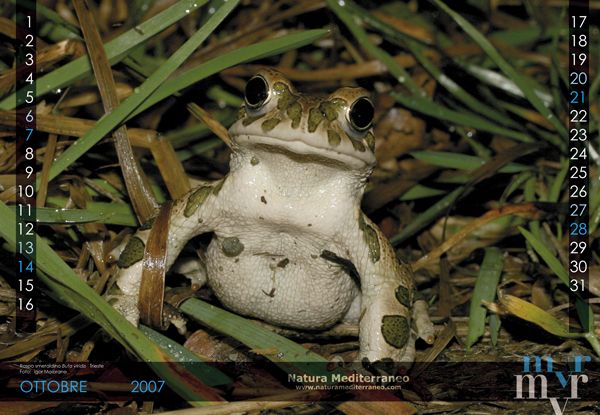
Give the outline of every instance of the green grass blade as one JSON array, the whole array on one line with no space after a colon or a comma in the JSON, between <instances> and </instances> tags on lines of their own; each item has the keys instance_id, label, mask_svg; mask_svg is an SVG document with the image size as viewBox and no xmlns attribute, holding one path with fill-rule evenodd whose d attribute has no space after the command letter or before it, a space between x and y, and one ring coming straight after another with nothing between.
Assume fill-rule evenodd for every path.
<instances>
[{"instance_id":1,"label":"green grass blade","mask_svg":"<svg viewBox=\"0 0 600 415\"><path fill-rule=\"evenodd\" d=\"M404 193L398 200L405 201L413 200L441 195L445 194L445 191L428 187L418 184L416 184Z\"/></svg>"},{"instance_id":2,"label":"green grass blade","mask_svg":"<svg viewBox=\"0 0 600 415\"><path fill-rule=\"evenodd\" d=\"M590 216L590 233L591 233L595 232L598 228L600 224L600 206L597 206L596 209L592 210L592 214Z\"/></svg>"},{"instance_id":3,"label":"green grass blade","mask_svg":"<svg viewBox=\"0 0 600 415\"><path fill-rule=\"evenodd\" d=\"M109 114L102 117L97 124L59 156L50 169L49 180L53 179L91 148L95 144L104 137L145 101L147 97L159 87L166 79L174 71L196 50L237 5L240 0L231 0L226 3L212 15L205 25L197 31L162 65L141 85L137 88L135 93L130 96ZM39 179L37 185L39 186Z\"/></svg>"},{"instance_id":4,"label":"green grass blade","mask_svg":"<svg viewBox=\"0 0 600 415\"><path fill-rule=\"evenodd\" d=\"M575 303L577 313L580 320L583 328L585 332L594 332L594 314L589 303L581 298L576 298L576 305Z\"/></svg>"},{"instance_id":5,"label":"green grass blade","mask_svg":"<svg viewBox=\"0 0 600 415\"><path fill-rule=\"evenodd\" d=\"M205 4L208 0L183 0L176 3L167 9L109 42L105 46L106 53L110 63L115 64L125 57L129 51L176 22L189 15L189 13ZM34 87L38 98L52 91L69 85L87 75L93 75L91 66L87 55L72 61L44 76L34 83ZM25 93L18 91L0 102L0 109L9 110L23 104ZM17 96L21 98L20 102L15 101Z\"/></svg>"},{"instance_id":6,"label":"green grass blade","mask_svg":"<svg viewBox=\"0 0 600 415\"><path fill-rule=\"evenodd\" d=\"M233 382L228 376L216 368L206 363L197 355L184 347L180 344L147 326L140 325L139 329L152 341L163 349L165 353L169 355L172 360L178 362L188 369L190 373L194 374L197 378L202 379L206 385L213 387L223 385L228 385Z\"/></svg>"},{"instance_id":7,"label":"green grass blade","mask_svg":"<svg viewBox=\"0 0 600 415\"><path fill-rule=\"evenodd\" d=\"M455 124L463 125L469 127L515 139L522 142L534 142L534 140L527 134L502 127L495 124L477 115L462 111L456 111L442 106L426 99L408 96L393 91L389 94L405 107L442 120Z\"/></svg>"},{"instance_id":8,"label":"green grass blade","mask_svg":"<svg viewBox=\"0 0 600 415\"><path fill-rule=\"evenodd\" d=\"M546 246L541 240L534 236L534 234L521 227L517 228L531 245L536 252L546 263L550 268L568 288L570 287L569 278L567 271L561 263L556 257Z\"/></svg>"},{"instance_id":9,"label":"green grass blade","mask_svg":"<svg viewBox=\"0 0 600 415\"><path fill-rule=\"evenodd\" d=\"M137 226L137 221L129 205L121 205L106 203L98 203L90 202L88 208L84 209L46 208L36 208L36 222L40 224L66 224L99 223L129 226ZM11 207L14 212L15 207ZM120 207L115 209L118 205Z\"/></svg>"},{"instance_id":10,"label":"green grass blade","mask_svg":"<svg viewBox=\"0 0 600 415\"><path fill-rule=\"evenodd\" d=\"M495 31L489 35L490 40L498 41L511 46L519 46L541 41L547 37L544 34L548 35L548 28L543 29L536 25L530 25L520 28L512 28L505 30L499 30ZM553 30L554 33L560 33L560 30Z\"/></svg>"},{"instance_id":11,"label":"green grass blade","mask_svg":"<svg viewBox=\"0 0 600 415\"><path fill-rule=\"evenodd\" d=\"M76 274L49 246L43 239L36 235L36 266L40 280L53 291L49 293L59 302L80 312L88 318L101 326L109 335L150 365L159 376L168 381L170 387L185 399L196 402L200 405L201 401L209 399L213 395L206 395L202 389L196 389L199 385L190 385L188 381L189 374L177 372L170 366L163 362L170 362L169 358L159 347L149 340L134 326L129 322L82 280ZM16 227L17 219L13 211L0 201L0 236L6 240L10 248L14 251L16 244Z\"/></svg>"},{"instance_id":12,"label":"green grass blade","mask_svg":"<svg viewBox=\"0 0 600 415\"><path fill-rule=\"evenodd\" d=\"M445 3L440 0L432 0L437 6L451 16L456 23L479 45L494 62L510 79L514 81L522 92L527 98L534 108L551 122L556 130L565 140L557 143L562 150L566 149L566 139L568 135L565 127L557 117L548 109L537 95L535 91L542 88L534 80L519 73L506 61L484 35L479 32L476 28L463 17L448 7Z\"/></svg>"},{"instance_id":13,"label":"green grass blade","mask_svg":"<svg viewBox=\"0 0 600 415\"><path fill-rule=\"evenodd\" d=\"M484 257L471 299L469 317L469 324L467 340L467 349L470 349L484 333L485 327L485 320L487 312L486 308L482 306L482 301L492 302L495 298L497 288L503 268L503 256L501 250L495 247L490 247L485 249L485 253Z\"/></svg>"},{"instance_id":14,"label":"green grass blade","mask_svg":"<svg viewBox=\"0 0 600 415\"><path fill-rule=\"evenodd\" d=\"M501 326L501 321L500 317L496 314L493 314L489 315L489 326L491 341L492 345L495 346L499 343L498 342Z\"/></svg>"},{"instance_id":15,"label":"green grass blade","mask_svg":"<svg viewBox=\"0 0 600 415\"><path fill-rule=\"evenodd\" d=\"M102 223L126 226L139 226L136 216L130 204L98 202L89 201L86 205L86 211L90 212L90 216L95 215L100 217L99 221ZM63 197L53 196L49 196L47 200L48 204L61 207L67 205L68 199ZM47 223L52 223L52 215L50 213L49 215ZM103 218L106 222L101 222Z\"/></svg>"},{"instance_id":16,"label":"green grass blade","mask_svg":"<svg viewBox=\"0 0 600 415\"><path fill-rule=\"evenodd\" d=\"M563 158L561 161L561 168L558 173L555 177L551 184L548 196L548 202L558 202L563 185L566 184L566 177L568 173L569 163L567 159Z\"/></svg>"}]
</instances>

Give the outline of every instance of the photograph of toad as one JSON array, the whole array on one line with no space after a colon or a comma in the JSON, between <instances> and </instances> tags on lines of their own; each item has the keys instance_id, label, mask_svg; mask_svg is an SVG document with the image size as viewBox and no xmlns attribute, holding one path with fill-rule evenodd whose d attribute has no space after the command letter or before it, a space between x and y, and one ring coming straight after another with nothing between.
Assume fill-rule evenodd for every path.
<instances>
[{"instance_id":1,"label":"photograph of toad","mask_svg":"<svg viewBox=\"0 0 600 415\"><path fill-rule=\"evenodd\" d=\"M6 0L0 8L0 413L15 414L456 414L600 414L600 238L599 32L600 2L567 0L402 0L380 1L338 0Z\"/></svg>"}]
</instances>

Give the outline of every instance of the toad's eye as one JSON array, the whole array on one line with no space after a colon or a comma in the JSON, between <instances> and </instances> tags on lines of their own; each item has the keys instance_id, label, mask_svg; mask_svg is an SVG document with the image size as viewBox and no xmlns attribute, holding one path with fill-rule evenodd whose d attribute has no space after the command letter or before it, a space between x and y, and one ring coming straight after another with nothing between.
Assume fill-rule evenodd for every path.
<instances>
[{"instance_id":1,"label":"toad's eye","mask_svg":"<svg viewBox=\"0 0 600 415\"><path fill-rule=\"evenodd\" d=\"M245 90L245 101L247 106L252 109L256 109L264 104L269 96L269 88L267 83L265 79L260 75L256 75L249 80L246 85Z\"/></svg>"},{"instance_id":2,"label":"toad's eye","mask_svg":"<svg viewBox=\"0 0 600 415\"><path fill-rule=\"evenodd\" d=\"M367 130L371 127L374 115L374 107L372 103L368 98L364 97L360 97L353 103L348 114L348 120L354 129L359 132L363 132Z\"/></svg>"}]
</instances>

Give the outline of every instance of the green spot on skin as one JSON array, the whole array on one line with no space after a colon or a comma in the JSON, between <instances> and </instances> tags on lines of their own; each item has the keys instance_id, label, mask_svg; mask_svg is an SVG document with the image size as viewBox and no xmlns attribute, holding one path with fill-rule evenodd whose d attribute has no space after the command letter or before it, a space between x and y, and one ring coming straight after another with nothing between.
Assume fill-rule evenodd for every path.
<instances>
[{"instance_id":1,"label":"green spot on skin","mask_svg":"<svg viewBox=\"0 0 600 415\"><path fill-rule=\"evenodd\" d=\"M290 94L290 91L288 87L285 83L281 82L276 82L273 86L273 91L274 91L276 95L280 96L281 95Z\"/></svg>"},{"instance_id":2,"label":"green spot on skin","mask_svg":"<svg viewBox=\"0 0 600 415\"><path fill-rule=\"evenodd\" d=\"M145 245L143 241L138 237L134 236L128 242L121 254L117 263L120 268L127 268L134 264L143 259L145 249Z\"/></svg>"},{"instance_id":3,"label":"green spot on skin","mask_svg":"<svg viewBox=\"0 0 600 415\"><path fill-rule=\"evenodd\" d=\"M339 107L336 105L331 101L324 101L319 105L319 109L324 113L326 119L331 122L337 120Z\"/></svg>"},{"instance_id":4,"label":"green spot on skin","mask_svg":"<svg viewBox=\"0 0 600 415\"><path fill-rule=\"evenodd\" d=\"M377 233L373 227L368 224L365 220L362 214L359 219L359 227L363 233L363 237L368 247L370 260L374 263L380 259L380 246L378 237Z\"/></svg>"},{"instance_id":5,"label":"green spot on skin","mask_svg":"<svg viewBox=\"0 0 600 415\"><path fill-rule=\"evenodd\" d=\"M400 315L387 315L383 317L382 322L381 330L385 341L392 346L400 349L404 347L408 341L410 334L410 330L408 320L404 317Z\"/></svg>"},{"instance_id":6,"label":"green spot on skin","mask_svg":"<svg viewBox=\"0 0 600 415\"><path fill-rule=\"evenodd\" d=\"M191 216L206 199L209 195L213 189L211 186L201 186L192 193L188 198L184 211L184 215L186 218Z\"/></svg>"},{"instance_id":7,"label":"green spot on skin","mask_svg":"<svg viewBox=\"0 0 600 415\"><path fill-rule=\"evenodd\" d=\"M225 181L225 178L224 178L220 180L214 185L212 192L213 195L218 195L218 194L222 188Z\"/></svg>"},{"instance_id":8,"label":"green spot on skin","mask_svg":"<svg viewBox=\"0 0 600 415\"><path fill-rule=\"evenodd\" d=\"M401 285L399 285L395 291L395 296L399 303L408 308L410 308L412 304L411 300L410 296L411 297L409 289Z\"/></svg>"},{"instance_id":9,"label":"green spot on skin","mask_svg":"<svg viewBox=\"0 0 600 415\"><path fill-rule=\"evenodd\" d=\"M366 149L364 145L361 141L354 139L350 138L350 140L354 149L360 152L364 152Z\"/></svg>"},{"instance_id":10,"label":"green spot on skin","mask_svg":"<svg viewBox=\"0 0 600 415\"><path fill-rule=\"evenodd\" d=\"M291 92L288 87L283 83L279 82L274 85L274 91L278 98L277 104L277 108L282 111L286 110L293 103L299 98Z\"/></svg>"},{"instance_id":11,"label":"green spot on skin","mask_svg":"<svg viewBox=\"0 0 600 415\"><path fill-rule=\"evenodd\" d=\"M314 107L309 110L308 125L308 131L312 133L312 132L316 131L317 128L323 119L323 115L318 107Z\"/></svg>"},{"instance_id":12,"label":"green spot on skin","mask_svg":"<svg viewBox=\"0 0 600 415\"><path fill-rule=\"evenodd\" d=\"M341 140L341 139L338 133L331 129L328 129L327 132L328 138L328 142L331 147L336 147L340 144Z\"/></svg>"},{"instance_id":13,"label":"green spot on skin","mask_svg":"<svg viewBox=\"0 0 600 415\"><path fill-rule=\"evenodd\" d=\"M228 237L223 239L222 244L222 250L225 255L229 257L233 257L237 256L244 250L244 246L237 237Z\"/></svg>"},{"instance_id":14,"label":"green spot on skin","mask_svg":"<svg viewBox=\"0 0 600 415\"><path fill-rule=\"evenodd\" d=\"M247 126L258 120L263 117L264 117L265 114L260 114L262 115L255 116L251 116L247 115L242 122L243 126Z\"/></svg>"},{"instance_id":15,"label":"green spot on skin","mask_svg":"<svg viewBox=\"0 0 600 415\"><path fill-rule=\"evenodd\" d=\"M254 166L258 165L259 163L259 159L255 156L253 156L250 161L251 165Z\"/></svg>"},{"instance_id":16,"label":"green spot on skin","mask_svg":"<svg viewBox=\"0 0 600 415\"><path fill-rule=\"evenodd\" d=\"M265 120L262 124L261 126L264 132L266 132L270 131L278 125L281 121L279 118L270 118L272 119Z\"/></svg>"},{"instance_id":17,"label":"green spot on skin","mask_svg":"<svg viewBox=\"0 0 600 415\"><path fill-rule=\"evenodd\" d=\"M375 138L372 132L369 132L366 137L366 141L371 151L374 151L375 149Z\"/></svg>"},{"instance_id":18,"label":"green spot on skin","mask_svg":"<svg viewBox=\"0 0 600 415\"><path fill-rule=\"evenodd\" d=\"M296 128L299 126L302 115L302 108L300 104L296 101L289 106L286 113L288 117L292 120L292 128Z\"/></svg>"}]
</instances>

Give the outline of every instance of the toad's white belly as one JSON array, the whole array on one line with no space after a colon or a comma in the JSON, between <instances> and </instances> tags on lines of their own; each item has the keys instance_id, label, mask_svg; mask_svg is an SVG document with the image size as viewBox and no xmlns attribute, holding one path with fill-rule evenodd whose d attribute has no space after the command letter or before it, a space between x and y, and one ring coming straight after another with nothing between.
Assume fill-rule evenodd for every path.
<instances>
[{"instance_id":1,"label":"toad's white belly","mask_svg":"<svg viewBox=\"0 0 600 415\"><path fill-rule=\"evenodd\" d=\"M308 232L273 232L266 227L262 229L253 228L252 233L246 233L239 229L236 236L244 247L243 251L235 256L228 256L224 254L222 247L224 235L215 235L208 249L206 262L208 283L220 301L227 307L233 311L277 325L303 329L321 329L331 326L342 319L359 291L353 279L338 265L321 257L322 250L327 250L344 257L342 248L325 241Z\"/></svg>"}]
</instances>

